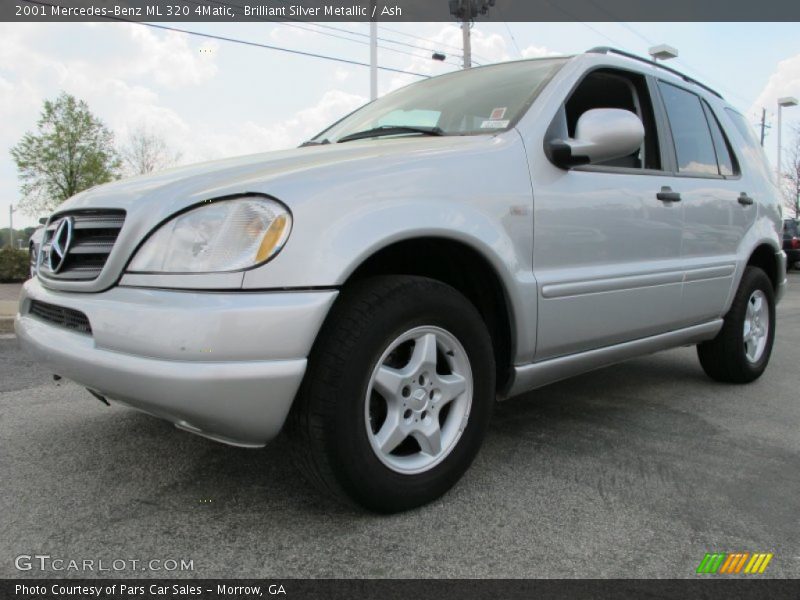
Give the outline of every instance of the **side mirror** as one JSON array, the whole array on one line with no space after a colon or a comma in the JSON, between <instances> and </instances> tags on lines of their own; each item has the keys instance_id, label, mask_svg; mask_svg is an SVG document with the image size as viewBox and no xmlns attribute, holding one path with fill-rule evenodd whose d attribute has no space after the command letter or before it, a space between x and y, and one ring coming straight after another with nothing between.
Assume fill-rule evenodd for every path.
<instances>
[{"instance_id":1,"label":"side mirror","mask_svg":"<svg viewBox=\"0 0 800 600\"><path fill-rule=\"evenodd\" d=\"M574 138L550 140L544 147L551 161L559 167L567 169L581 165L600 163L630 155L642 146L644 139L644 127L638 116L632 112L621 109L604 108L587 110L578 120Z\"/></svg>"},{"instance_id":2,"label":"side mirror","mask_svg":"<svg viewBox=\"0 0 800 600\"><path fill-rule=\"evenodd\" d=\"M40 225L45 225L47 222L48 218L47 217L43 217L38 219L38 221Z\"/></svg>"}]
</instances>

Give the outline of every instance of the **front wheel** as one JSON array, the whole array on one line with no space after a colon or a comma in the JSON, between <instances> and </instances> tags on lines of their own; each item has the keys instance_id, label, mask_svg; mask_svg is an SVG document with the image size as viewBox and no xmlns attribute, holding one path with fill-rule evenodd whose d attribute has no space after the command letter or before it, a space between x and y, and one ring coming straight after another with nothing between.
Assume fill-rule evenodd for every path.
<instances>
[{"instance_id":1,"label":"front wheel","mask_svg":"<svg viewBox=\"0 0 800 600\"><path fill-rule=\"evenodd\" d=\"M360 281L342 292L311 353L308 371L287 426L301 468L317 487L376 511L395 512L428 503L450 489L467 469L479 449L488 424L495 396L495 368L491 340L484 323L474 306L455 289L436 281L419 277L387 276Z\"/></svg>"},{"instance_id":2,"label":"front wheel","mask_svg":"<svg viewBox=\"0 0 800 600\"><path fill-rule=\"evenodd\" d=\"M724 319L724 326L713 340L698 345L698 355L704 371L714 380L731 383L749 383L760 377L766 369L771 355L775 331L775 304L774 291L770 280L763 270L755 267L747 267L730 309Z\"/></svg>"}]
</instances>

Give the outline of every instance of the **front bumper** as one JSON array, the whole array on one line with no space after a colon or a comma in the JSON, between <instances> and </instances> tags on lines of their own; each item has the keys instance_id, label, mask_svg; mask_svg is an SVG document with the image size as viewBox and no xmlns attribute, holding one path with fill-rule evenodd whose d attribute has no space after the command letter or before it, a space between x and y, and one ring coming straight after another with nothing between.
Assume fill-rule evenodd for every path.
<instances>
[{"instance_id":1,"label":"front bumper","mask_svg":"<svg viewBox=\"0 0 800 600\"><path fill-rule=\"evenodd\" d=\"M306 359L318 332L338 292L334 291L296 292L189 292L117 287L99 294L66 293L49 290L33 279L24 285L15 326L21 345L54 372L76 382L105 397L173 422L178 427L228 444L250 447L262 446L280 431L305 372ZM32 299L84 312L91 324L92 334L77 333L31 315L29 311Z\"/></svg>"}]
</instances>

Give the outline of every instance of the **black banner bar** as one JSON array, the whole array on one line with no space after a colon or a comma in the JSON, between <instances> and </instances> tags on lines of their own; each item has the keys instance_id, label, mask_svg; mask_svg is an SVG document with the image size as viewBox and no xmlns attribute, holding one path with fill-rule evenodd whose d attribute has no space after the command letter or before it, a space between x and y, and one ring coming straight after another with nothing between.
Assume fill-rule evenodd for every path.
<instances>
[{"instance_id":1,"label":"black banner bar","mask_svg":"<svg viewBox=\"0 0 800 600\"><path fill-rule=\"evenodd\" d=\"M105 579L59 580L47 579L1 580L0 595L3 599L56 600L93 598L102 600L163 599L195 598L205 600L272 598L323 600L471 600L522 600L543 599L598 600L615 598L704 599L796 599L800 594L800 581L741 578L705 577L701 579L675 580L363 580L156 580Z\"/></svg>"},{"instance_id":2,"label":"black banner bar","mask_svg":"<svg viewBox=\"0 0 800 600\"><path fill-rule=\"evenodd\" d=\"M193 22L225 22L270 20L274 21L365 22L373 20L381 22L451 22L455 20L449 0L0 0L0 21L57 22L115 20ZM800 21L800 1L794 0L496 0L493 5L487 0L471 0L470 13L476 21L537 22L639 22L777 22Z\"/></svg>"}]
</instances>

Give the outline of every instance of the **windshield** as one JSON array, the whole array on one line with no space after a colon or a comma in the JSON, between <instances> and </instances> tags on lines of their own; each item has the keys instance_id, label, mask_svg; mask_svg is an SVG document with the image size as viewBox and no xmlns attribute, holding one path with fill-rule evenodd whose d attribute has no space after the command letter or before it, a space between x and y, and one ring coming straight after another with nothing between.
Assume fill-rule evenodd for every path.
<instances>
[{"instance_id":1,"label":"windshield","mask_svg":"<svg viewBox=\"0 0 800 600\"><path fill-rule=\"evenodd\" d=\"M522 116L546 83L567 60L563 58L513 62L461 71L422 81L395 91L357 110L311 140L317 143L336 142L349 135L380 128L401 127L435 129L440 135L470 135L490 133L508 129ZM415 132L406 130L393 135L409 135Z\"/></svg>"}]
</instances>

